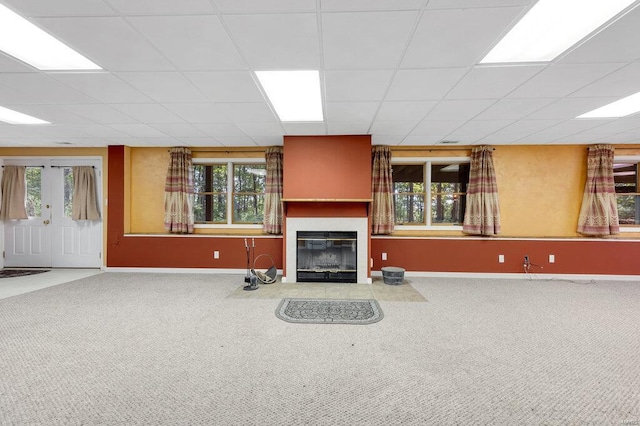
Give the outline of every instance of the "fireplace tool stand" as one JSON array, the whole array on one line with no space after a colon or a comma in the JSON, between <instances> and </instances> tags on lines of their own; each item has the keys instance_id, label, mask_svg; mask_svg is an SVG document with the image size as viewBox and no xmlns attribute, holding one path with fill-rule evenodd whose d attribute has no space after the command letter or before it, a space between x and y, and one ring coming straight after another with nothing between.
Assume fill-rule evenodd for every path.
<instances>
[{"instance_id":1,"label":"fireplace tool stand","mask_svg":"<svg viewBox=\"0 0 640 426\"><path fill-rule=\"evenodd\" d=\"M252 238L251 247L249 244L246 238L244 240L247 259L247 272L244 278L244 282L249 284L245 286L244 285L243 290L248 291L258 290L257 276L251 272L251 268L252 260L254 256L255 248L255 239Z\"/></svg>"}]
</instances>

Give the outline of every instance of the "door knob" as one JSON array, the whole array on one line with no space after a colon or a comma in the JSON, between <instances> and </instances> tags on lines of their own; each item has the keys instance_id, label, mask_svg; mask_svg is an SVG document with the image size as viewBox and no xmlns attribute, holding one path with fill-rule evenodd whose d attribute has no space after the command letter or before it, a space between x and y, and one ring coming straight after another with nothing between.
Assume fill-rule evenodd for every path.
<instances>
[{"instance_id":1,"label":"door knob","mask_svg":"<svg viewBox=\"0 0 640 426\"><path fill-rule=\"evenodd\" d=\"M50 205L48 204L44 207L49 208L50 208Z\"/></svg>"},{"instance_id":2,"label":"door knob","mask_svg":"<svg viewBox=\"0 0 640 426\"><path fill-rule=\"evenodd\" d=\"M46 225L48 225L50 222L50 220L44 220L43 224L44 223Z\"/></svg>"}]
</instances>

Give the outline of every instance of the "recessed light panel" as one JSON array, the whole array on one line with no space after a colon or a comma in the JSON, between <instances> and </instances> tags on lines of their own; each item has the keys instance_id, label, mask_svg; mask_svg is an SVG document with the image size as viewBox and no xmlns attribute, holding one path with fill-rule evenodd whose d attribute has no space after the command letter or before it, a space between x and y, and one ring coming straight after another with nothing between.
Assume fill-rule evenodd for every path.
<instances>
[{"instance_id":1,"label":"recessed light panel","mask_svg":"<svg viewBox=\"0 0 640 426\"><path fill-rule=\"evenodd\" d=\"M2 121L11 124L51 124L51 123L16 111L6 108L0 106L0 121Z\"/></svg>"},{"instance_id":2,"label":"recessed light panel","mask_svg":"<svg viewBox=\"0 0 640 426\"><path fill-rule=\"evenodd\" d=\"M0 49L6 53L41 70L100 70L100 67L22 17L0 3Z\"/></svg>"},{"instance_id":3,"label":"recessed light panel","mask_svg":"<svg viewBox=\"0 0 640 426\"><path fill-rule=\"evenodd\" d=\"M614 102L581 115L576 118L619 118L636 113L640 111L640 92L634 94Z\"/></svg>"},{"instance_id":4,"label":"recessed light panel","mask_svg":"<svg viewBox=\"0 0 640 426\"><path fill-rule=\"evenodd\" d=\"M286 122L308 122L323 121L323 116L319 72L315 70L307 70L303 71L256 71L256 75L281 121Z\"/></svg>"},{"instance_id":5,"label":"recessed light panel","mask_svg":"<svg viewBox=\"0 0 640 426\"><path fill-rule=\"evenodd\" d=\"M539 0L531 9L489 53L480 63L546 62L552 60L611 19L632 4L636 0Z\"/></svg>"}]
</instances>

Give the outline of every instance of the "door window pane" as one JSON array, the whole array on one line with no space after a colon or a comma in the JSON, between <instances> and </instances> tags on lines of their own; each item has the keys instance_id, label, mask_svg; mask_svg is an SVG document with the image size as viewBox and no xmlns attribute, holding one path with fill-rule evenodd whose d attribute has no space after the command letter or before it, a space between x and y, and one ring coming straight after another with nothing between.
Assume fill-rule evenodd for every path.
<instances>
[{"instance_id":1,"label":"door window pane","mask_svg":"<svg viewBox=\"0 0 640 426\"><path fill-rule=\"evenodd\" d=\"M26 181L26 212L29 217L41 217L42 211L41 207L42 193L41 194L42 186L42 167L26 167L25 171Z\"/></svg>"},{"instance_id":2,"label":"door window pane","mask_svg":"<svg viewBox=\"0 0 640 426\"><path fill-rule=\"evenodd\" d=\"M63 194L64 198L63 203L64 210L63 213L64 217L71 218L72 216L73 197L74 181L73 173L72 168L66 166L63 170L63 186L64 184Z\"/></svg>"}]
</instances>

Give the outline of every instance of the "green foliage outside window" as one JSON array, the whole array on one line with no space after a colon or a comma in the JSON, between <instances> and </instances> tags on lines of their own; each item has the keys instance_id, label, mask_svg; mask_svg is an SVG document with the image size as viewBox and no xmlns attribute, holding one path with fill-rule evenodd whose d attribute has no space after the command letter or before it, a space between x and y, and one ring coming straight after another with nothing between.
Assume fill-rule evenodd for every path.
<instances>
[{"instance_id":1,"label":"green foliage outside window","mask_svg":"<svg viewBox=\"0 0 640 426\"><path fill-rule=\"evenodd\" d=\"M233 223L250 223L254 224L263 223L264 209L264 197L266 177L266 166L263 164L234 164L233 179Z\"/></svg>"},{"instance_id":2,"label":"green foliage outside window","mask_svg":"<svg viewBox=\"0 0 640 426\"><path fill-rule=\"evenodd\" d=\"M226 223L227 201L227 164L215 164L213 165L194 165L194 215L196 223Z\"/></svg>"},{"instance_id":3,"label":"green foliage outside window","mask_svg":"<svg viewBox=\"0 0 640 426\"><path fill-rule=\"evenodd\" d=\"M42 211L41 207L42 187L42 167L26 167L25 171L26 183L26 212L29 217L40 217Z\"/></svg>"}]
</instances>

